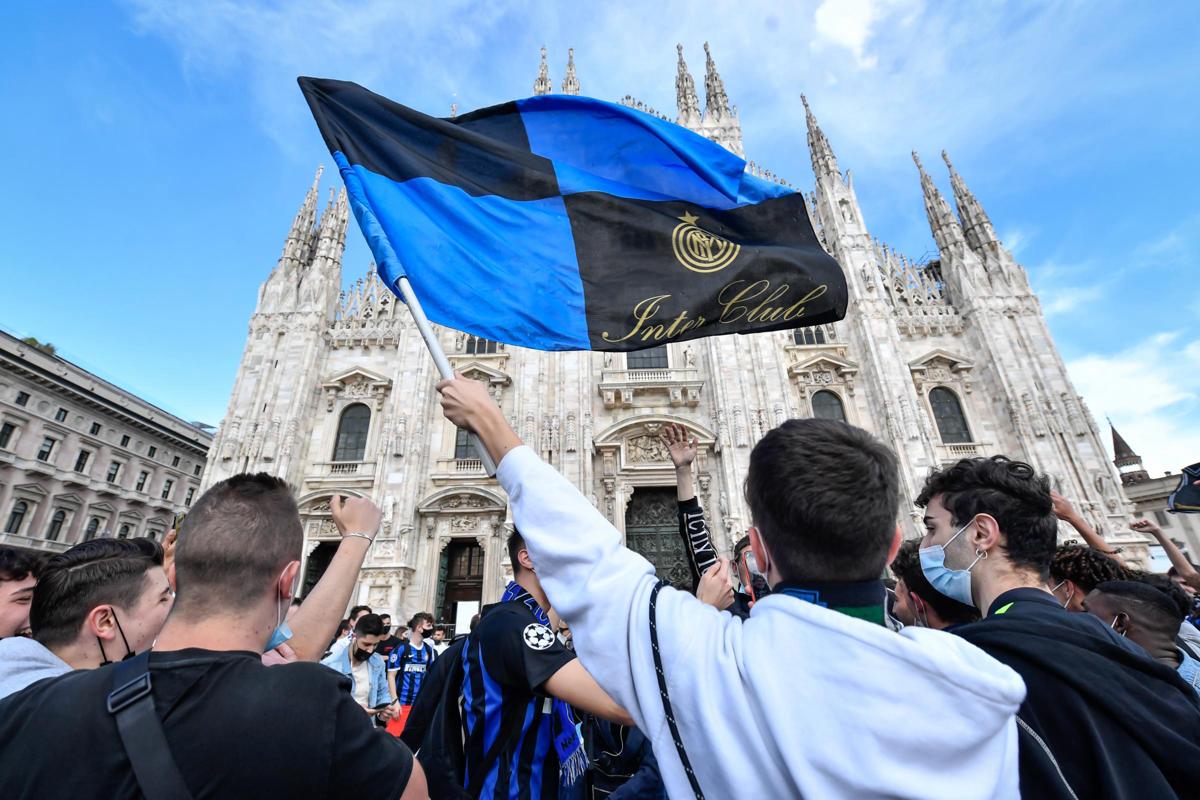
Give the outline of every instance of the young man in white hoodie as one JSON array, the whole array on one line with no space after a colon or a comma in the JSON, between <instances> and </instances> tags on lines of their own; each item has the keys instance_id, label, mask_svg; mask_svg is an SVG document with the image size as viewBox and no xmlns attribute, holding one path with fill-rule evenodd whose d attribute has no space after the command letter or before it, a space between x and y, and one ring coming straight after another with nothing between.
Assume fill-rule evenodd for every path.
<instances>
[{"instance_id":1,"label":"young man in white hoodie","mask_svg":"<svg viewBox=\"0 0 1200 800\"><path fill-rule=\"evenodd\" d=\"M155 542L144 538L126 539L92 539L47 560L33 593L30 615L32 638L16 637L0 641L0 699L43 679L60 675L75 669L92 669L148 649L164 623L174 598L163 567L163 548Z\"/></svg>"},{"instance_id":2,"label":"young man in white hoodie","mask_svg":"<svg viewBox=\"0 0 1200 800\"><path fill-rule=\"evenodd\" d=\"M520 442L481 383L459 378L438 384L449 421L476 433L499 466L497 477L509 495L513 515L554 608L570 623L580 660L651 741L671 797L955 798L1007 798L1018 796L1016 712L1025 693L1015 672L953 636L924 628L894 633L883 626L884 591L878 576L900 545L898 472L894 454L867 433L846 424L822 420L792 420L767 434L752 452L746 492L754 523L750 535L755 558L774 590L743 621L668 587L658 590L653 565L623 546L621 534L566 480Z\"/></svg>"}]
</instances>

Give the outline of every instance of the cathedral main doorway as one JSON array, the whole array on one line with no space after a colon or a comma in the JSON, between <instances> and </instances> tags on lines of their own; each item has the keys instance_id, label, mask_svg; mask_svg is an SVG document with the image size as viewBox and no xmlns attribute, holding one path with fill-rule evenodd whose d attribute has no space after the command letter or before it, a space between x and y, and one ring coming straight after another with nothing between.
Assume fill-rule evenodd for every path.
<instances>
[{"instance_id":1,"label":"cathedral main doorway","mask_svg":"<svg viewBox=\"0 0 1200 800\"><path fill-rule=\"evenodd\" d=\"M338 547L338 542L326 541L318 544L314 550L310 553L306 562L303 584L300 596L305 598L320 579L328 567Z\"/></svg>"},{"instance_id":2,"label":"cathedral main doorway","mask_svg":"<svg viewBox=\"0 0 1200 800\"><path fill-rule=\"evenodd\" d=\"M438 623L453 626L452 634L468 632L469 619L481 608L485 554L474 538L465 540L451 541L442 553L439 568L438 593L435 605Z\"/></svg>"},{"instance_id":3,"label":"cathedral main doorway","mask_svg":"<svg viewBox=\"0 0 1200 800\"><path fill-rule=\"evenodd\" d=\"M654 565L659 578L665 580L676 587L690 592L692 588L692 578L684 543L679 533L676 493L675 488L647 487L636 487L626 508L625 527L627 547L642 555Z\"/></svg>"}]
</instances>

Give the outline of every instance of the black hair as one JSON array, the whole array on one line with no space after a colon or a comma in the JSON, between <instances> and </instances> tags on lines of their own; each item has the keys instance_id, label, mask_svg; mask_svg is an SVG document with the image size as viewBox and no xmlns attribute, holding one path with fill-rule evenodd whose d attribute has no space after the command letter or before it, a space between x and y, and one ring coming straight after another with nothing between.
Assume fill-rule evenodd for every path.
<instances>
[{"instance_id":1,"label":"black hair","mask_svg":"<svg viewBox=\"0 0 1200 800\"><path fill-rule=\"evenodd\" d=\"M384 631L384 626L380 616L372 613L362 616L355 625L354 632L356 636L382 636Z\"/></svg>"},{"instance_id":2,"label":"black hair","mask_svg":"<svg viewBox=\"0 0 1200 800\"><path fill-rule=\"evenodd\" d=\"M1177 630L1184 618L1176 604L1167 594L1144 582L1120 580L1100 583L1094 590L1113 599L1113 603L1121 610L1137 618L1143 625L1161 632L1173 632Z\"/></svg>"},{"instance_id":3,"label":"black hair","mask_svg":"<svg viewBox=\"0 0 1200 800\"><path fill-rule=\"evenodd\" d=\"M1085 592L1090 592L1100 584L1109 581L1123 581L1129 578L1129 572L1114 559L1099 550L1083 545L1061 545L1055 553L1050 565L1050 575L1053 582L1058 583L1064 580L1071 580Z\"/></svg>"},{"instance_id":4,"label":"black hair","mask_svg":"<svg viewBox=\"0 0 1200 800\"><path fill-rule=\"evenodd\" d=\"M739 553L750 546L750 537L747 535L739 539L735 544L733 550L734 557L737 558Z\"/></svg>"},{"instance_id":5,"label":"black hair","mask_svg":"<svg viewBox=\"0 0 1200 800\"><path fill-rule=\"evenodd\" d=\"M526 548L525 542L523 537L519 530L514 527L512 532L507 539L507 549L514 575L523 568L518 559L518 555L521 550Z\"/></svg>"},{"instance_id":6,"label":"black hair","mask_svg":"<svg viewBox=\"0 0 1200 800\"><path fill-rule=\"evenodd\" d=\"M178 594L174 611L182 616L210 614L249 608L258 602L288 564L301 558L303 534L296 503L289 486L284 480L265 473L236 475L209 488L187 514L178 533L174 562Z\"/></svg>"},{"instance_id":7,"label":"black hair","mask_svg":"<svg viewBox=\"0 0 1200 800\"><path fill-rule=\"evenodd\" d=\"M380 616L381 620L386 620L385 624L389 624L391 621L391 615L388 613L382 613L377 616Z\"/></svg>"},{"instance_id":8,"label":"black hair","mask_svg":"<svg viewBox=\"0 0 1200 800\"><path fill-rule=\"evenodd\" d=\"M752 450L745 486L745 496L753 519L783 580L876 580L884 569L895 529L899 498L899 475L895 454L872 435L845 422L823 419L791 419L766 434Z\"/></svg>"},{"instance_id":9,"label":"black hair","mask_svg":"<svg viewBox=\"0 0 1200 800\"><path fill-rule=\"evenodd\" d=\"M23 551L8 547L0 547L0 581L16 581L23 580L31 575L35 578L39 576L40 569L45 560L44 556Z\"/></svg>"},{"instance_id":10,"label":"black hair","mask_svg":"<svg viewBox=\"0 0 1200 800\"><path fill-rule=\"evenodd\" d=\"M1192 609L1192 599L1177 583L1168 576L1163 574L1145 572L1145 573L1131 571L1129 578L1146 584L1163 593L1177 606L1181 620L1189 615Z\"/></svg>"},{"instance_id":11,"label":"black hair","mask_svg":"<svg viewBox=\"0 0 1200 800\"><path fill-rule=\"evenodd\" d=\"M156 542L146 538L114 539L103 538L86 541L50 558L42 568L33 596L30 612L30 627L35 639L46 647L66 645L74 641L89 613L99 605L109 604L128 609L137 604L146 588L145 576L149 569L163 564L163 548Z\"/></svg>"},{"instance_id":12,"label":"black hair","mask_svg":"<svg viewBox=\"0 0 1200 800\"><path fill-rule=\"evenodd\" d=\"M1004 539L1002 547L1012 565L1036 571L1041 580L1046 580L1057 543L1057 519L1053 513L1050 478L1038 474L1031 465L999 455L988 458L963 459L946 469L933 471L927 478L915 505L924 507L939 495L955 526L962 526L979 514L987 514L996 519Z\"/></svg>"},{"instance_id":13,"label":"black hair","mask_svg":"<svg viewBox=\"0 0 1200 800\"><path fill-rule=\"evenodd\" d=\"M411 629L416 629L420 622L426 621L432 624L435 622L434 617L429 612L417 612L410 620L407 626Z\"/></svg>"},{"instance_id":14,"label":"black hair","mask_svg":"<svg viewBox=\"0 0 1200 800\"><path fill-rule=\"evenodd\" d=\"M919 597L924 603L932 608L942 620L950 624L956 624L972 622L980 619L980 612L973 606L965 604L948 597L934 589L925 576L921 568L919 555L920 539L909 539L903 542L894 560L890 566L897 579L903 581L908 592Z\"/></svg>"},{"instance_id":15,"label":"black hair","mask_svg":"<svg viewBox=\"0 0 1200 800\"><path fill-rule=\"evenodd\" d=\"M372 613L372 609L368 606L364 605L356 605L351 608L349 612L349 618L352 619L362 612Z\"/></svg>"}]
</instances>

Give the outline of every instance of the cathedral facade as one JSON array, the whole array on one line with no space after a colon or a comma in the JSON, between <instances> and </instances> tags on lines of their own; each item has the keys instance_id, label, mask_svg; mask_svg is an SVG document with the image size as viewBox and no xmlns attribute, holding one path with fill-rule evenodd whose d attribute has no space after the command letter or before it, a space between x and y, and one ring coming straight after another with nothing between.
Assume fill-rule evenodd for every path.
<instances>
[{"instance_id":1,"label":"cathedral facade","mask_svg":"<svg viewBox=\"0 0 1200 800\"><path fill-rule=\"evenodd\" d=\"M963 457L1001 453L1032 463L1135 563L1147 556L1140 536L1124 533L1129 507L1095 421L1072 385L1024 269L998 239L987 213L946 158L957 214L913 153L938 257L919 265L871 236L855 192L805 99L814 188L805 195L815 231L845 271L850 295L848 315L839 323L792 331L706 338L632 353L543 352L508 346L441 327L437 333L455 369L486 384L524 441L573 482L669 580L684 582L687 570L675 520L673 468L657 434L664 424L680 422L700 440L695 486L720 547L727 551L752 523L741 490L751 448L763 434L790 417L840 418L873 432L898 453L905 504L900 511L911 535L918 535L921 513L911 505L928 471ZM442 418L434 385L438 374L408 313L370 268L343 292L342 257L350 214L344 194L333 196L318 215L319 172L289 230L280 260L261 288L226 416L210 452L204 486L243 471L269 471L295 486L305 528L304 593L317 580L338 544L328 505L334 492L370 497L383 508L383 528L360 575L359 601L402 618L421 609L452 625L498 597L510 570L504 547L510 524L504 492L486 474L468 438ZM740 119L705 44L705 105L702 110L694 80L678 47L677 122L743 156ZM544 51L534 93L553 91ZM562 92L581 91L571 54ZM662 116L628 96L623 103ZM751 162L747 170L783 182Z\"/></svg>"}]
</instances>

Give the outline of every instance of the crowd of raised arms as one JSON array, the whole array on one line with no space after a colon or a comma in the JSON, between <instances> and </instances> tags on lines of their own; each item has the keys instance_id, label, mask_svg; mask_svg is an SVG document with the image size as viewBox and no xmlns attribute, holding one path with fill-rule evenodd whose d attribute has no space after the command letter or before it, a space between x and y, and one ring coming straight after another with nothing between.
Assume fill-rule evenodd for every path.
<instances>
[{"instance_id":1,"label":"crowd of raised arms","mask_svg":"<svg viewBox=\"0 0 1200 800\"><path fill-rule=\"evenodd\" d=\"M1200 629L1196 628L1199 572L1151 520L1131 526L1158 539L1174 566L1164 575L1133 569L1030 465L1000 456L963 460L929 475L917 498L925 535L906 539L896 456L869 433L840 421L788 420L756 443L743 481L753 524L729 554L715 544L694 492L691 465L698 445L681 426L666 426L661 435L676 468L679 524L693 571L691 591L667 585L578 490L520 441L481 383L458 378L438 384L446 418L477 435L498 468L515 527L507 543L514 578L464 629L452 632L426 611L394 623L386 610L350 605L362 565L380 525L381 511L368 499L334 497L330 508L342 541L324 573L302 601L296 593L304 535L292 489L269 474L239 475L211 486L163 545L147 539L85 541L47 560L0 547L0 794L5 798L151 798L323 797L386 798L881 798L1200 798ZM1058 546L1059 521L1073 527L1085 544Z\"/></svg>"}]
</instances>

